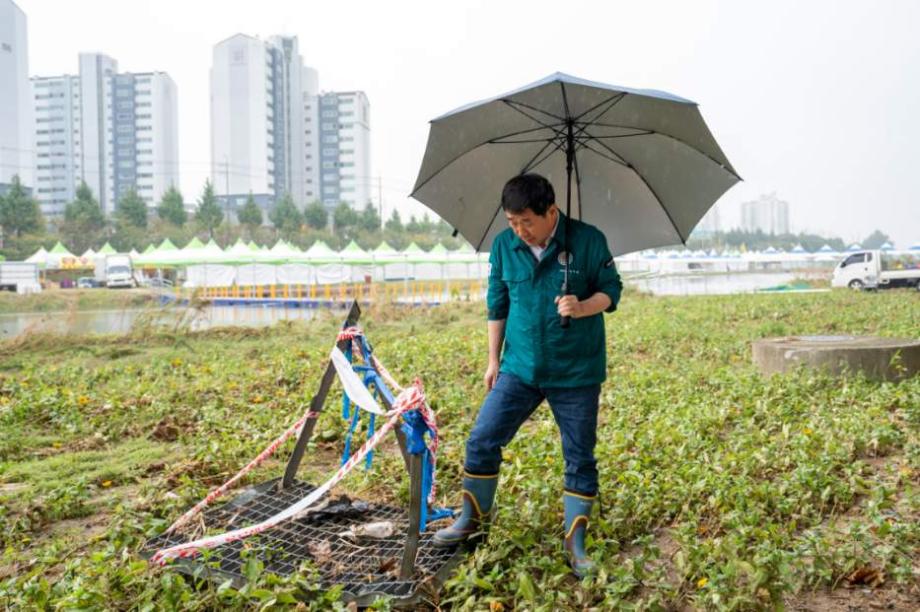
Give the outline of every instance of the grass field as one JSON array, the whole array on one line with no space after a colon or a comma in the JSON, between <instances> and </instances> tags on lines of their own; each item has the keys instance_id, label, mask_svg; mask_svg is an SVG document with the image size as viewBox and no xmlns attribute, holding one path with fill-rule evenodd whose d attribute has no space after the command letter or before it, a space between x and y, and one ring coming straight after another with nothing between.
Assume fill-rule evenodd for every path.
<instances>
[{"instance_id":1,"label":"grass field","mask_svg":"<svg viewBox=\"0 0 920 612\"><path fill-rule=\"evenodd\" d=\"M441 593L441 605L462 609L697 609L832 608L836 602L861 608L866 598L909 610L920 598L920 376L894 385L857 378L834 379L807 371L770 379L760 377L750 363L750 342L759 337L793 334L869 334L920 338L920 300L915 292L831 294L672 298L625 295L620 311L607 318L608 379L602 390L598 455L603 499L591 525L589 547L601 570L596 579L576 582L562 557L561 450L550 412L543 406L506 451L498 500L499 514L488 542L463 563ZM0 608L75 609L209 609L281 607L308 596L307 608L329 609L338 594L321 592L309 570L295 579L280 579L252 569L253 583L243 591L201 584L166 569L154 569L136 555L141 544L250 459L299 415L315 389L340 320L330 313L305 324L187 333L140 329L124 337L32 336L0 344ZM362 322L380 357L400 381L420 376L441 423L440 494L444 504L456 504L464 440L481 401L486 338L482 305L454 305L431 309L369 311ZM391 501L405 501L407 489L399 455L381 452L372 472L351 475L343 485L348 492ZM326 478L337 462L343 425L333 397L319 425L310 465L300 475L315 482ZM279 475L287 448L248 481Z\"/></svg>"}]
</instances>

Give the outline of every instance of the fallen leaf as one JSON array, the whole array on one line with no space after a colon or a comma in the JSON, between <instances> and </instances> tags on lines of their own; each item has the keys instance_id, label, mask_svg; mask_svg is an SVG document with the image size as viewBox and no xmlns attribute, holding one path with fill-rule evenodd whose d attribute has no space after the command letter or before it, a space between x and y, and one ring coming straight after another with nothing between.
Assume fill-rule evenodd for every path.
<instances>
[{"instance_id":1,"label":"fallen leaf","mask_svg":"<svg viewBox=\"0 0 920 612\"><path fill-rule=\"evenodd\" d=\"M846 578L847 582L853 585L866 585L874 588L882 585L885 581L885 577L882 571L870 566L865 566L852 571Z\"/></svg>"}]
</instances>

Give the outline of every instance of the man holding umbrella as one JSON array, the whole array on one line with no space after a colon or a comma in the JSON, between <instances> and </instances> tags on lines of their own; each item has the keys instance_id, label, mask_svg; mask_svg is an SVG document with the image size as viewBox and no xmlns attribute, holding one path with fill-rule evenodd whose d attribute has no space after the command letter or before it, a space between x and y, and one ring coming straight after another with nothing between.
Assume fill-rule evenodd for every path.
<instances>
[{"instance_id":1,"label":"man holding umbrella","mask_svg":"<svg viewBox=\"0 0 920 612\"><path fill-rule=\"evenodd\" d=\"M479 250L490 249L488 394L467 443L462 514L452 526L437 533L433 540L442 546L467 540L477 533L493 506L502 449L544 398L548 400L561 434L565 464L565 546L576 574L584 575L592 566L584 551L584 534L597 489L596 463L593 455L599 388L606 372L603 312L616 309L621 287L611 256L685 242L696 224L722 194L740 179L704 122L696 103L666 92L609 85L556 72L543 79L504 94L461 107L431 121L428 142L412 196L436 212ZM556 206L555 192L564 193L565 215Z\"/></svg>"},{"instance_id":2,"label":"man holding umbrella","mask_svg":"<svg viewBox=\"0 0 920 612\"><path fill-rule=\"evenodd\" d=\"M604 235L592 226L567 217L556 207L553 186L539 174L525 174L509 179L502 192L501 206L510 227L497 236L491 247L488 304L489 364L484 378L488 393L466 445L462 512L453 525L434 534L435 544L453 545L481 532L494 503L502 450L543 400L547 400L560 431L565 462L564 489L564 545L575 573L581 577L593 567L585 551L584 537L598 489L598 476L594 454L600 386L606 375L606 366L603 312L614 312L623 288ZM559 295L568 262L569 295ZM565 328L561 318L572 319Z\"/></svg>"}]
</instances>

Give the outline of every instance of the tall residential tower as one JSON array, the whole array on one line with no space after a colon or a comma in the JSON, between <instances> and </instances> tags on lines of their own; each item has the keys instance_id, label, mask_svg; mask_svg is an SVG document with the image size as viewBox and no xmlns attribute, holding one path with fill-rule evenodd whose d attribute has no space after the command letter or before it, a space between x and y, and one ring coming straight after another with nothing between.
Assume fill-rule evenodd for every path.
<instances>
[{"instance_id":1,"label":"tall residential tower","mask_svg":"<svg viewBox=\"0 0 920 612\"><path fill-rule=\"evenodd\" d=\"M215 45L211 73L211 178L216 192L231 211L240 208L250 193L263 208L269 209L276 200L288 193L301 209L310 202L319 201L330 208L343 201L362 209L370 199L369 104L363 92L320 93L316 70L303 65L296 37L275 36L265 40L243 34L237 34Z\"/></svg>"},{"instance_id":2,"label":"tall residential tower","mask_svg":"<svg viewBox=\"0 0 920 612\"><path fill-rule=\"evenodd\" d=\"M211 87L211 176L215 191L234 208L240 206L251 192L262 206L267 208L276 199L288 193L301 208L308 198L306 160L305 98L316 93L309 88L316 86L315 72L304 68L296 37L271 37L266 41L243 34L237 34L215 45L210 79Z\"/></svg>"},{"instance_id":3,"label":"tall residential tower","mask_svg":"<svg viewBox=\"0 0 920 612\"><path fill-rule=\"evenodd\" d=\"M361 210L371 201L372 185L370 162L370 143L369 102L363 91L331 92L320 94L318 102L319 113L318 120L320 139L320 199L327 209L345 201L354 208Z\"/></svg>"},{"instance_id":4,"label":"tall residential tower","mask_svg":"<svg viewBox=\"0 0 920 612\"><path fill-rule=\"evenodd\" d=\"M23 184L29 186L33 185L32 169L33 151L31 110L28 65L27 22L25 13L11 0L0 0L0 194L17 174Z\"/></svg>"},{"instance_id":5,"label":"tall residential tower","mask_svg":"<svg viewBox=\"0 0 920 612\"><path fill-rule=\"evenodd\" d=\"M76 189L81 182L86 182L107 214L111 214L122 195L132 187L149 206L155 206L168 187L179 184L178 139L178 111L176 85L168 74L161 72L137 73L118 73L117 62L112 58L98 53L82 53L79 57L79 74L50 77L33 77L32 83L35 123L35 193L46 216L62 215L65 205L74 199Z\"/></svg>"}]
</instances>

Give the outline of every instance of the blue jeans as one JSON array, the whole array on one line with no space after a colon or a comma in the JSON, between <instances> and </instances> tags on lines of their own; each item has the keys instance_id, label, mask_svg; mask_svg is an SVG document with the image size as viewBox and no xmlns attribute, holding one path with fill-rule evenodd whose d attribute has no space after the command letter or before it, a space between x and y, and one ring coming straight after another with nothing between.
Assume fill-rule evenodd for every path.
<instances>
[{"instance_id":1,"label":"blue jeans","mask_svg":"<svg viewBox=\"0 0 920 612\"><path fill-rule=\"evenodd\" d=\"M502 458L500 450L510 442L520 427L531 415L544 399L548 401L561 434L565 465L564 484L566 490L589 496L596 495L598 488L598 476L594 454L600 384L571 388L546 388L527 384L513 374L502 372L483 403L466 444L465 470L470 473L484 475L498 473Z\"/></svg>"}]
</instances>

